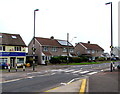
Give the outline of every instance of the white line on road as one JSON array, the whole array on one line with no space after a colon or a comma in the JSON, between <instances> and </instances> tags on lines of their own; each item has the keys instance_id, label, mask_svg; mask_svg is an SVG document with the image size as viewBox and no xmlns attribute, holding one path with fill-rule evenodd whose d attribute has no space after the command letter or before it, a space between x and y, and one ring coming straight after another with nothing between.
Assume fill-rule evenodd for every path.
<instances>
[{"instance_id":1,"label":"white line on road","mask_svg":"<svg viewBox=\"0 0 120 94\"><path fill-rule=\"evenodd\" d=\"M6 83L16 81L21 80L23 78L19 79L15 79L6 81L0 82L1 83Z\"/></svg>"},{"instance_id":2,"label":"white line on road","mask_svg":"<svg viewBox=\"0 0 120 94\"><path fill-rule=\"evenodd\" d=\"M88 73L90 71L82 71L84 72L79 72L83 74L84 73Z\"/></svg>"},{"instance_id":3,"label":"white line on road","mask_svg":"<svg viewBox=\"0 0 120 94\"><path fill-rule=\"evenodd\" d=\"M71 72L75 70L67 70L69 71L64 71L67 72Z\"/></svg>"},{"instance_id":4,"label":"white line on road","mask_svg":"<svg viewBox=\"0 0 120 94\"><path fill-rule=\"evenodd\" d=\"M82 71L83 70L80 70L72 72L73 73L77 73Z\"/></svg>"},{"instance_id":5,"label":"white line on road","mask_svg":"<svg viewBox=\"0 0 120 94\"><path fill-rule=\"evenodd\" d=\"M92 73L88 73L88 75L92 75L96 73L99 73L97 72L90 72Z\"/></svg>"},{"instance_id":6,"label":"white line on road","mask_svg":"<svg viewBox=\"0 0 120 94\"><path fill-rule=\"evenodd\" d=\"M36 76L28 76L30 77L25 77L29 79L30 79Z\"/></svg>"},{"instance_id":7,"label":"white line on road","mask_svg":"<svg viewBox=\"0 0 120 94\"><path fill-rule=\"evenodd\" d=\"M53 75L57 73L55 73L50 74Z\"/></svg>"}]
</instances>

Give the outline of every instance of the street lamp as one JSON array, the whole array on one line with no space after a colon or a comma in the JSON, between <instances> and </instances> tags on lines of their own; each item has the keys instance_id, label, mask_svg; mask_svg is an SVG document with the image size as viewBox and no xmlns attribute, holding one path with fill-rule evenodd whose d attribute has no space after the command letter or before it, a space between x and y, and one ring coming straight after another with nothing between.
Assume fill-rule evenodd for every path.
<instances>
[{"instance_id":1,"label":"street lamp","mask_svg":"<svg viewBox=\"0 0 120 94\"><path fill-rule=\"evenodd\" d=\"M77 37L73 37L71 41L69 42L72 42L74 38L78 38Z\"/></svg>"},{"instance_id":2,"label":"street lamp","mask_svg":"<svg viewBox=\"0 0 120 94\"><path fill-rule=\"evenodd\" d=\"M113 31L112 18L112 2L107 2L109 3L105 3L105 5L111 4L111 47L110 45L111 50L110 55L111 53L111 63L110 70L112 73L112 68L113 66L112 61L113 49Z\"/></svg>"},{"instance_id":3,"label":"street lamp","mask_svg":"<svg viewBox=\"0 0 120 94\"><path fill-rule=\"evenodd\" d=\"M69 33L67 33L67 65L69 62Z\"/></svg>"},{"instance_id":4,"label":"street lamp","mask_svg":"<svg viewBox=\"0 0 120 94\"><path fill-rule=\"evenodd\" d=\"M34 12L34 29L33 42L33 48L32 46L33 54L33 72L35 69L35 49L36 51L35 44L35 21L36 11L39 11L39 9L35 9Z\"/></svg>"}]
</instances>

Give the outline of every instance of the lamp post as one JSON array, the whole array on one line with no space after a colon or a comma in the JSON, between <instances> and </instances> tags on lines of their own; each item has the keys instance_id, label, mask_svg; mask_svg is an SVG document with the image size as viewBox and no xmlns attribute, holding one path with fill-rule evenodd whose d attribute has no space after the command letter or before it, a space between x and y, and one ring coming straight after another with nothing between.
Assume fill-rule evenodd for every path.
<instances>
[{"instance_id":1,"label":"lamp post","mask_svg":"<svg viewBox=\"0 0 120 94\"><path fill-rule=\"evenodd\" d=\"M39 11L39 9L35 9L34 12L34 29L33 42L33 48L32 46L33 54L33 72L35 69L35 49L36 51L35 44L35 23L36 11Z\"/></svg>"},{"instance_id":2,"label":"lamp post","mask_svg":"<svg viewBox=\"0 0 120 94\"><path fill-rule=\"evenodd\" d=\"M110 52L111 56L111 60L110 71L112 72L113 65L112 62L113 48L113 30L112 17L112 2L107 2L109 3L105 3L105 5L111 4L111 47L110 45L111 51Z\"/></svg>"},{"instance_id":3,"label":"lamp post","mask_svg":"<svg viewBox=\"0 0 120 94\"><path fill-rule=\"evenodd\" d=\"M69 62L69 33L67 33L67 65Z\"/></svg>"}]
</instances>

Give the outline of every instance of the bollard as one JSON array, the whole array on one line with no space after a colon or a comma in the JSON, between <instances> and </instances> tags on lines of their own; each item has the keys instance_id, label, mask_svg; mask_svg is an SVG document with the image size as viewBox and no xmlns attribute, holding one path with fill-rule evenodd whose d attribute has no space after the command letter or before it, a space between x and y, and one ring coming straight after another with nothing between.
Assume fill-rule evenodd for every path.
<instances>
[{"instance_id":1,"label":"bollard","mask_svg":"<svg viewBox=\"0 0 120 94\"><path fill-rule=\"evenodd\" d=\"M10 66L8 66L8 72L10 72Z\"/></svg>"},{"instance_id":2,"label":"bollard","mask_svg":"<svg viewBox=\"0 0 120 94\"><path fill-rule=\"evenodd\" d=\"M17 73L17 65L15 69L16 71Z\"/></svg>"},{"instance_id":3,"label":"bollard","mask_svg":"<svg viewBox=\"0 0 120 94\"><path fill-rule=\"evenodd\" d=\"M113 70L115 70L115 63L113 61Z\"/></svg>"},{"instance_id":4,"label":"bollard","mask_svg":"<svg viewBox=\"0 0 120 94\"><path fill-rule=\"evenodd\" d=\"M23 71L25 71L25 66L23 64Z\"/></svg>"}]
</instances>

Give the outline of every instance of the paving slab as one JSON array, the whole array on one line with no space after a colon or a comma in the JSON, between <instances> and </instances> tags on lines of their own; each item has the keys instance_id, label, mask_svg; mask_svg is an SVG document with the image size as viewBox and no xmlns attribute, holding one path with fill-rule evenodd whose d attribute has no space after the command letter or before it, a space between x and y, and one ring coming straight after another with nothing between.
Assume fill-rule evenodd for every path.
<instances>
[{"instance_id":1,"label":"paving slab","mask_svg":"<svg viewBox=\"0 0 120 94\"><path fill-rule=\"evenodd\" d=\"M80 80L73 82L69 84L63 86L57 87L47 91L45 92L73 92L75 94L75 92L78 94L79 90L80 92L80 88L82 81L83 80Z\"/></svg>"}]
</instances>

